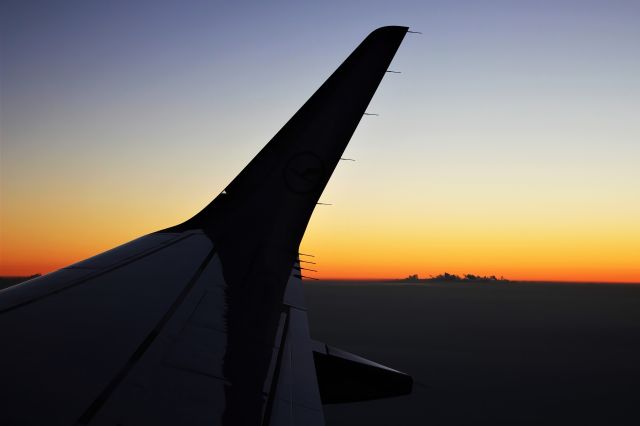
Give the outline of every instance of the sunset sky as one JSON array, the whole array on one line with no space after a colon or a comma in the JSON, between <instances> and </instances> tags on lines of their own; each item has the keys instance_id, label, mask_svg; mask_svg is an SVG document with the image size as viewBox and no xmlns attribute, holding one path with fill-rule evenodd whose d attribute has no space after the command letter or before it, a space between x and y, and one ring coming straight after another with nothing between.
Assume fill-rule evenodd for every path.
<instances>
[{"instance_id":1,"label":"sunset sky","mask_svg":"<svg viewBox=\"0 0 640 426\"><path fill-rule=\"evenodd\" d=\"M529 280L640 282L640 2L635 0L439 1L275 2L155 1L8 1L0 5L0 275L25 275L50 271L191 217L226 186L373 28L385 25L406 25L424 34L407 36L390 67L403 73L386 75L368 110L381 116L364 118L344 154L357 162L341 162L321 200L332 206L317 206L300 250L316 255L320 278L382 278L466 272Z\"/></svg>"}]
</instances>

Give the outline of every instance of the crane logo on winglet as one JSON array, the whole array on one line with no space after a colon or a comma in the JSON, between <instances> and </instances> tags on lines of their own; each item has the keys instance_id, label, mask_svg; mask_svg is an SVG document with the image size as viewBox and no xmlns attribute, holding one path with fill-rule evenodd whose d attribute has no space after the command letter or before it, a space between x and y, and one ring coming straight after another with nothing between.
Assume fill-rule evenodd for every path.
<instances>
[{"instance_id":1,"label":"crane logo on winglet","mask_svg":"<svg viewBox=\"0 0 640 426\"><path fill-rule=\"evenodd\" d=\"M325 178L325 165L321 158L315 154L310 152L304 152L295 155L288 161L284 169L284 179L287 186L292 192L300 194L310 193L318 189Z\"/></svg>"}]
</instances>

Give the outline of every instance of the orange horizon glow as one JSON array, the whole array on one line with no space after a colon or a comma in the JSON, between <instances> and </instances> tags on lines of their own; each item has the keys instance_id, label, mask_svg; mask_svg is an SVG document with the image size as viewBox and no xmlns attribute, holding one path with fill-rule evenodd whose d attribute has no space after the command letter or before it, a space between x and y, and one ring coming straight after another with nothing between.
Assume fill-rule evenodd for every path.
<instances>
[{"instance_id":1,"label":"orange horizon glow","mask_svg":"<svg viewBox=\"0 0 640 426\"><path fill-rule=\"evenodd\" d=\"M513 281L543 281L640 283L640 224L635 213L640 204L631 198L624 210L615 202L624 192L601 191L598 198L590 192L556 195L550 182L547 189L539 188L535 202L531 201L529 194L486 183L486 191L476 199L471 181L469 189L448 183L445 177L440 178L438 184L424 190L431 198L411 198L398 191L385 191L386 202L381 205L376 200L379 195L373 188L382 188L381 181L363 180L356 189L360 198L353 201L354 178L347 179L344 174L353 170L339 169L322 198L331 200L336 206L316 208L300 248L301 252L313 254L318 272L308 275L322 279L359 280L400 279L414 273L422 277L444 273L502 276ZM165 197L152 193L144 198L142 184L129 190L95 191L88 185L86 193L80 185L73 197L62 192L42 191L39 197L25 198L25 192L4 192L13 202L3 203L0 218L0 276L44 274L100 253L141 236L183 221L208 203L211 189L195 188L189 193L178 191Z\"/></svg>"},{"instance_id":2,"label":"orange horizon glow","mask_svg":"<svg viewBox=\"0 0 640 426\"><path fill-rule=\"evenodd\" d=\"M611 260L587 267L587 261L581 265L571 264L562 265L554 264L548 259L538 259L539 265L523 265L521 260L516 264L498 265L493 262L481 263L473 261L473 256L469 256L470 261L455 262L434 256L431 262L412 258L410 251L402 252L399 256L383 251L377 252L373 249L365 253L359 252L353 244L345 249L345 243L336 241L333 245L316 246L316 250L310 250L309 238L304 241L301 251L315 253L313 258L302 257L302 259L317 262L307 266L313 269L318 269L318 273L306 273L305 275L327 281L384 281L404 278L411 274L417 274L421 279L446 272L459 275L469 274L502 277L512 281L587 283L640 283L640 267L634 267L632 259L622 259L618 268L612 268ZM0 276L30 276L36 274L45 274L100 253L137 237L133 235L129 238L105 237L92 244L76 236L67 240L61 238L62 234L51 233L49 237L37 243L37 238L27 241L14 238L12 245L3 244L0 250ZM352 256L347 255L348 250L352 250ZM14 247L12 252L6 247Z\"/></svg>"}]
</instances>

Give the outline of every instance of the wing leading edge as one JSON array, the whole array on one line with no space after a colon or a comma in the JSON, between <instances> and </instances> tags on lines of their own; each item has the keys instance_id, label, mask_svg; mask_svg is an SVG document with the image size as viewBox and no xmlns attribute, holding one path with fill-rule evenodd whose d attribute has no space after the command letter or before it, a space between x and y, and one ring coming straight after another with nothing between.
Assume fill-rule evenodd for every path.
<instances>
[{"instance_id":1,"label":"wing leading edge","mask_svg":"<svg viewBox=\"0 0 640 426\"><path fill-rule=\"evenodd\" d=\"M82 262L0 292L0 337L9 345L0 353L0 424L98 425L131 424L322 424L319 393L305 311L296 270L298 248L312 211L405 35L407 27L384 27L372 32L219 196L192 218L179 225L154 233Z\"/></svg>"}]
</instances>

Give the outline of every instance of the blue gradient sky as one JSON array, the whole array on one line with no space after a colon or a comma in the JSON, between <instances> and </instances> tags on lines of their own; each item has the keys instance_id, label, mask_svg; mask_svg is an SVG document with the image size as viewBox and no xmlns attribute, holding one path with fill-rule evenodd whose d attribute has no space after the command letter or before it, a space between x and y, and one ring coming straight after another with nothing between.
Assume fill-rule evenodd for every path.
<instances>
[{"instance_id":1,"label":"blue gradient sky","mask_svg":"<svg viewBox=\"0 0 640 426\"><path fill-rule=\"evenodd\" d=\"M560 1L417 1L315 2L3 1L1 8L1 147L0 225L2 273L44 272L189 217L220 191L242 168L369 32L382 25L408 25L424 34L407 36L392 66L403 74L386 76L369 109L382 115L363 120L346 153L358 162L340 165L323 198L335 206L316 211L302 247L323 259L322 276L400 276L412 273L466 272L503 274L518 278L640 281L640 1Z\"/></svg>"}]
</instances>

